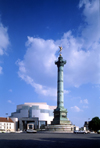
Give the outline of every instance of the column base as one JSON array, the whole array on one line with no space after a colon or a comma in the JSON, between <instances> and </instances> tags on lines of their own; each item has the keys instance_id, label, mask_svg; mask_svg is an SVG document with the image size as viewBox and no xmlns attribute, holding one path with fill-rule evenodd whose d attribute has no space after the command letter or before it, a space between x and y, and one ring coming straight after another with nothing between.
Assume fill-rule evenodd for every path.
<instances>
[{"instance_id":1,"label":"column base","mask_svg":"<svg viewBox=\"0 0 100 148\"><path fill-rule=\"evenodd\" d=\"M72 123L68 120L67 115L67 109L66 109L63 107L59 108L56 108L54 111L54 118L52 122L51 121L51 125L69 125Z\"/></svg>"},{"instance_id":2,"label":"column base","mask_svg":"<svg viewBox=\"0 0 100 148\"><path fill-rule=\"evenodd\" d=\"M72 125L49 125L45 127L47 131L50 131L59 132L57 131L62 132L60 131L68 133L73 133L74 131L74 126Z\"/></svg>"}]
</instances>

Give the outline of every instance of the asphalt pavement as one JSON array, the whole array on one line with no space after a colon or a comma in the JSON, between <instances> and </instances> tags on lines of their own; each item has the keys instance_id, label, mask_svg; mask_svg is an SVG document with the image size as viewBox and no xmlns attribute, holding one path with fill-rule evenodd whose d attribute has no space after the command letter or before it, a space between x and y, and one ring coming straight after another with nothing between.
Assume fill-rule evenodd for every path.
<instances>
[{"instance_id":1,"label":"asphalt pavement","mask_svg":"<svg viewBox=\"0 0 100 148\"><path fill-rule=\"evenodd\" d=\"M63 133L59 133L40 131L41 132L33 133L0 133L0 148L57 148L55 147L60 148L100 148L100 134L85 134Z\"/></svg>"}]
</instances>

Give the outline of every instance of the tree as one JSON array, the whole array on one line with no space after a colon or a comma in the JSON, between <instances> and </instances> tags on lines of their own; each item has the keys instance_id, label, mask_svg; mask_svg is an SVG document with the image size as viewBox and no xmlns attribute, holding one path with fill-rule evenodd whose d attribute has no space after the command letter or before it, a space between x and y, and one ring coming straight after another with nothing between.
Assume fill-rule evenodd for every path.
<instances>
[{"instance_id":1,"label":"tree","mask_svg":"<svg viewBox=\"0 0 100 148\"><path fill-rule=\"evenodd\" d=\"M92 119L89 123L89 129L95 131L100 130L100 121L99 117L96 117L92 118Z\"/></svg>"}]
</instances>

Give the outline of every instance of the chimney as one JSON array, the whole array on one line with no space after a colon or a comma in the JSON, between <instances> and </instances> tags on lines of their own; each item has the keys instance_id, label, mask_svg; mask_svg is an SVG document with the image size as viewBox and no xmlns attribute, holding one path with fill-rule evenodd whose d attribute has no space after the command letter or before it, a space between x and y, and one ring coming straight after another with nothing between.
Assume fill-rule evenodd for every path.
<instances>
[{"instance_id":1,"label":"chimney","mask_svg":"<svg viewBox=\"0 0 100 148\"><path fill-rule=\"evenodd\" d=\"M9 120L9 117L7 117L7 120Z\"/></svg>"}]
</instances>

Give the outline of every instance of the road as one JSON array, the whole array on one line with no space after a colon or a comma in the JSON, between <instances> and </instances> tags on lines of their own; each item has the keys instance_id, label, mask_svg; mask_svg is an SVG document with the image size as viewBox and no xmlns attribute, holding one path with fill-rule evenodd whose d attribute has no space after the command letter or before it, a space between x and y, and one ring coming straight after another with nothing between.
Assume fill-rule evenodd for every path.
<instances>
[{"instance_id":1,"label":"road","mask_svg":"<svg viewBox=\"0 0 100 148\"><path fill-rule=\"evenodd\" d=\"M100 134L74 134L62 133L44 132L38 132L36 133L0 133L0 148L56 148L54 147L61 148L100 148Z\"/></svg>"}]
</instances>

